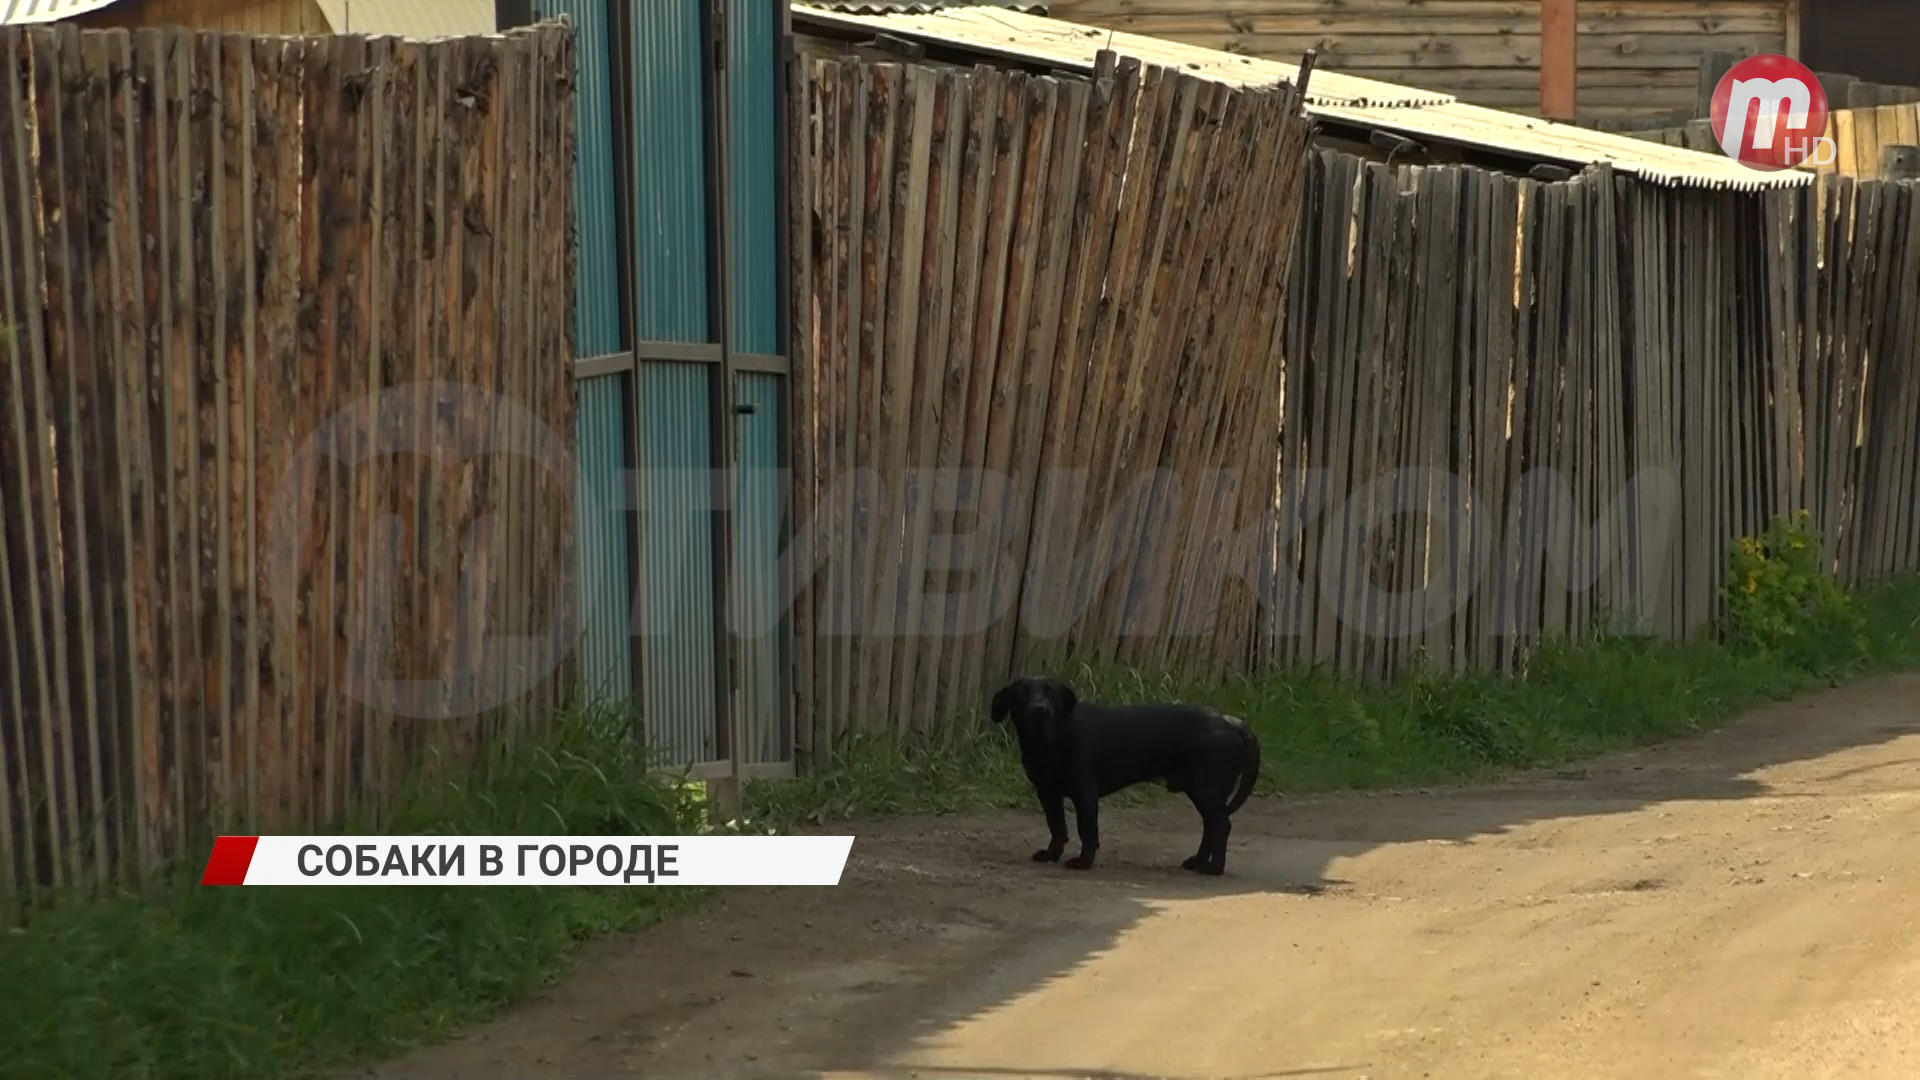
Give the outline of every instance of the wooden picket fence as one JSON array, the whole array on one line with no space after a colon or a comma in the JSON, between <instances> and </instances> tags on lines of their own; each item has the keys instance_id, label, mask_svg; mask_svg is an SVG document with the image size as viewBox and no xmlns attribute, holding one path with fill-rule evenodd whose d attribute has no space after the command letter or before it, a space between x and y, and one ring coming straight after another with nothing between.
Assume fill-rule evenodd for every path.
<instances>
[{"instance_id":1,"label":"wooden picket fence","mask_svg":"<svg viewBox=\"0 0 1920 1080\"><path fill-rule=\"evenodd\" d=\"M1833 141L1833 160L1804 167L1821 173L1835 173L1860 179L1885 179L1883 148L1890 146L1920 146L1920 102L1909 101L1900 103L1836 109L1829 114L1826 136ZM1713 154L1722 153L1708 119L1696 119L1681 125L1625 132L1633 137Z\"/></svg>"},{"instance_id":2,"label":"wooden picket fence","mask_svg":"<svg viewBox=\"0 0 1920 1080\"><path fill-rule=\"evenodd\" d=\"M548 484L514 454L453 461L496 435L494 412L423 394L409 426L449 459L387 457L350 468L331 455L301 456L302 443L338 411L390 388L427 380L460 383L518 402L570 441L572 31L552 25L499 37L422 43L357 37L261 38L177 30L87 31L62 26L0 29L0 307L6 356L0 406L0 892L130 881L214 831L299 831L359 810L375 814L424 755L456 755L514 719L500 712L453 726L397 719L364 705L349 688L373 678L436 679L490 634L513 634L572 604L569 486ZM268 549L286 515L311 515L282 604ZM408 553L393 565L373 556L387 517L401 519ZM342 447L365 446L375 433L364 415L335 430ZM525 699L551 705L566 680L559 672ZM459 595L463 577L484 582L491 598ZM386 634L367 623L375 609L394 613ZM393 640L390 655L370 655L366 641Z\"/></svg>"},{"instance_id":3,"label":"wooden picket fence","mask_svg":"<svg viewBox=\"0 0 1920 1080\"><path fill-rule=\"evenodd\" d=\"M1243 91L1104 54L1092 81L977 68L970 71L843 60L809 62L795 76L796 237L806 238L795 276L794 520L812 522L827 567L800 592L796 609L796 724L802 753L829 754L844 733L930 731L977 704L987 683L1060 648L1077 657L1213 670L1245 665L1259 627L1251 588L1227 596L1213 635L1170 633L1193 582L1217 579L1233 533L1268 507L1280 383L1270 377L1309 132L1290 87ZM1130 487L1159 466L1191 479L1213 468L1262 478L1184 498L1177 492ZM1089 611L1061 638L1026 633L1033 621L1054 618L1074 586L1092 590ZM1040 476L1086 469L1085 501L1041 500ZM969 588L947 569L967 560L969 520L982 547L1000 554ZM924 470L984 470L1013 479L1011 492L964 480L946 492ZM1118 570L1104 582L1062 572L1078 552ZM935 607L948 588L965 600ZM872 469L877 486L848 482ZM985 605L1005 617L977 619Z\"/></svg>"},{"instance_id":4,"label":"wooden picket fence","mask_svg":"<svg viewBox=\"0 0 1920 1080\"><path fill-rule=\"evenodd\" d=\"M1659 186L1599 169L1556 185L1454 167L1397 170L1327 151L1314 161L1287 325L1278 582L1271 611L1277 662L1319 663L1382 678L1421 658L1435 670L1510 669L1543 634L1582 638L1604 617L1613 628L1688 637L1715 620L1730 542L1762 531L1774 516L1806 509L1828 542L1834 572L1853 583L1920 568L1920 304L1920 187L1831 177L1813 186L1756 194ZM1566 503L1550 504L1523 478L1550 468L1565 482ZM1648 469L1672 476L1678 501L1628 483ZM1464 495L1404 471L1426 468L1458 478Z\"/></svg>"}]
</instances>

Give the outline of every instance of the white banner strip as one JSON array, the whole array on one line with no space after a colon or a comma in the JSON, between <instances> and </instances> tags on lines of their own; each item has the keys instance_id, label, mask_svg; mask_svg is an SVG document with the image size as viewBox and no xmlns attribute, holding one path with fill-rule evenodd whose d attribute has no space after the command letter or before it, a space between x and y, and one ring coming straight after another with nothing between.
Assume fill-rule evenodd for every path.
<instances>
[{"instance_id":1,"label":"white banner strip","mask_svg":"<svg viewBox=\"0 0 1920 1080\"><path fill-rule=\"evenodd\" d=\"M838 885L851 849L853 836L474 837L228 836L217 839L202 880L203 885L654 885L741 886Z\"/></svg>"}]
</instances>

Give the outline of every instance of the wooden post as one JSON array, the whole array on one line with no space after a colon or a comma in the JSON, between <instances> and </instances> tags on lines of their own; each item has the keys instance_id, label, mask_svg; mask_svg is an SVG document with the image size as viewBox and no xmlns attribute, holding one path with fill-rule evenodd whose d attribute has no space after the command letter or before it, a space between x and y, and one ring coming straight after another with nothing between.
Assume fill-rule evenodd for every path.
<instances>
[{"instance_id":1,"label":"wooden post","mask_svg":"<svg viewBox=\"0 0 1920 1080\"><path fill-rule=\"evenodd\" d=\"M1831 110L1845 109L1850 98L1852 85L1860 80L1846 74L1816 72Z\"/></svg>"},{"instance_id":2,"label":"wooden post","mask_svg":"<svg viewBox=\"0 0 1920 1080\"><path fill-rule=\"evenodd\" d=\"M1728 51L1712 51L1702 57L1699 64L1697 94L1694 119L1707 119L1711 117L1712 99L1719 83L1729 69L1741 59L1740 54Z\"/></svg>"},{"instance_id":3,"label":"wooden post","mask_svg":"<svg viewBox=\"0 0 1920 1080\"><path fill-rule=\"evenodd\" d=\"M1540 0L1541 53L1540 58L1540 106L1542 115L1548 119L1570 121L1577 119L1577 0Z\"/></svg>"},{"instance_id":4,"label":"wooden post","mask_svg":"<svg viewBox=\"0 0 1920 1080\"><path fill-rule=\"evenodd\" d=\"M1887 144L1882 146L1881 179L1890 181L1901 180L1920 180L1920 145Z\"/></svg>"}]
</instances>

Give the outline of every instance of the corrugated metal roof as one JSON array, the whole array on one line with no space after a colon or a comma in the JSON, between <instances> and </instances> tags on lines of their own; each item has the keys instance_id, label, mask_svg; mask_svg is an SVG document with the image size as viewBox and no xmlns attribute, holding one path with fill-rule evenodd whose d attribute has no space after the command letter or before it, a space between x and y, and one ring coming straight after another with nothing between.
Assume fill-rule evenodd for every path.
<instances>
[{"instance_id":1,"label":"corrugated metal roof","mask_svg":"<svg viewBox=\"0 0 1920 1080\"><path fill-rule=\"evenodd\" d=\"M110 6L119 0L0 0L0 25L31 24L49 22L76 17Z\"/></svg>"},{"instance_id":2,"label":"corrugated metal roof","mask_svg":"<svg viewBox=\"0 0 1920 1080\"><path fill-rule=\"evenodd\" d=\"M316 0L333 32L423 39L491 34L496 31L494 0Z\"/></svg>"},{"instance_id":3,"label":"corrugated metal roof","mask_svg":"<svg viewBox=\"0 0 1920 1080\"><path fill-rule=\"evenodd\" d=\"M1039 0L954 0L950 3L934 0L822 0L818 6L836 11L857 14L927 14L949 9L972 7L985 7L1005 9L1040 15L1048 14L1048 4Z\"/></svg>"},{"instance_id":4,"label":"corrugated metal roof","mask_svg":"<svg viewBox=\"0 0 1920 1080\"><path fill-rule=\"evenodd\" d=\"M1804 171L1764 172L1748 168L1728 158L1465 104L1453 96L1317 69L1310 80L1307 112L1330 121L1400 133L1415 139L1466 145L1579 167L1608 161L1620 172L1671 185L1745 190L1811 184L1814 175ZM1299 66L1005 10L950 9L932 13L865 15L830 10L814 3L794 3L796 21L858 33L879 31L976 53L1077 71L1091 71L1098 52L1105 48L1156 65L1183 69L1202 77L1236 86L1261 86L1296 80Z\"/></svg>"},{"instance_id":5,"label":"corrugated metal roof","mask_svg":"<svg viewBox=\"0 0 1920 1080\"><path fill-rule=\"evenodd\" d=\"M334 32L424 38L493 34L496 30L494 0L315 0ZM0 25L42 23L68 19L106 8L122 0L0 0Z\"/></svg>"}]
</instances>

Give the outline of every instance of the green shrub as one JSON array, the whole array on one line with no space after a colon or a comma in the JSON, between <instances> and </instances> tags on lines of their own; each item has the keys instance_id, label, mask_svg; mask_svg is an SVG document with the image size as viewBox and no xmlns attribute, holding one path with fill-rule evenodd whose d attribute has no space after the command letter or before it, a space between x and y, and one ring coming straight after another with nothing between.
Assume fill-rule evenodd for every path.
<instances>
[{"instance_id":1,"label":"green shrub","mask_svg":"<svg viewBox=\"0 0 1920 1080\"><path fill-rule=\"evenodd\" d=\"M1727 608L1723 632L1730 647L1791 665L1824 678L1860 667L1868 655L1867 624L1851 596L1828 573L1820 537L1811 527L1808 513L1803 510L1794 516L1777 518L1761 536L1743 538L1732 544L1726 583L1722 589Z\"/></svg>"}]
</instances>

